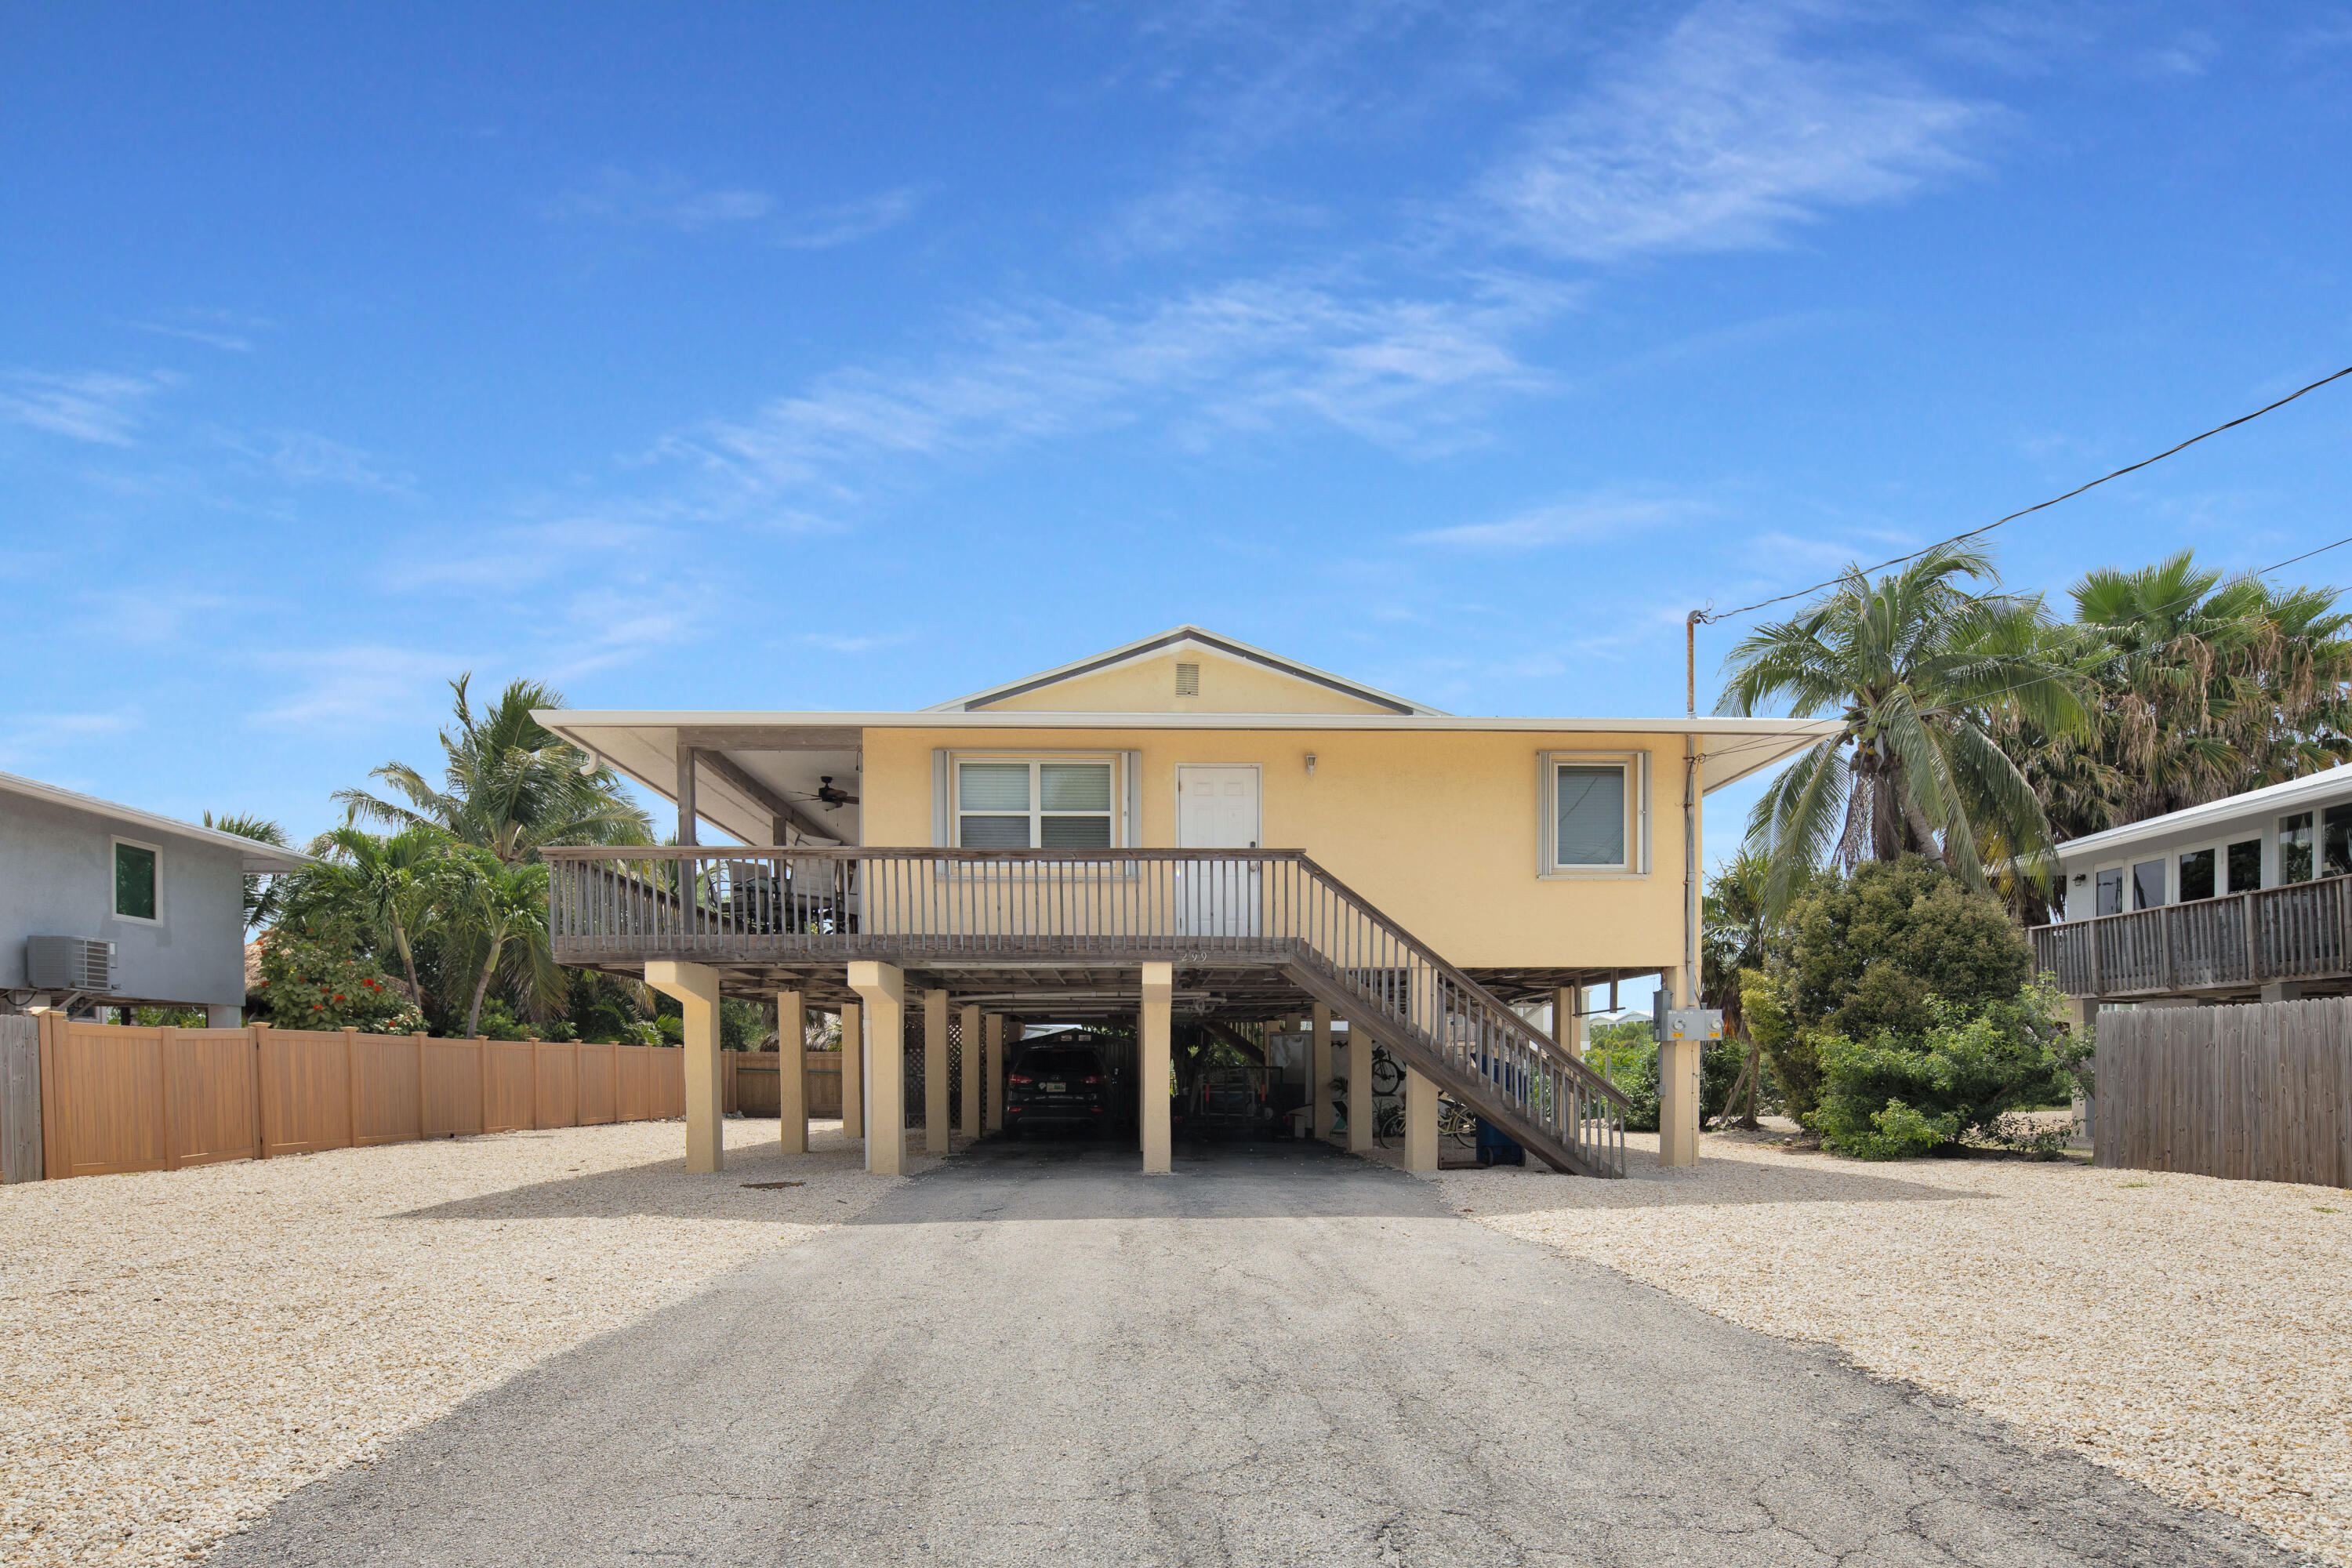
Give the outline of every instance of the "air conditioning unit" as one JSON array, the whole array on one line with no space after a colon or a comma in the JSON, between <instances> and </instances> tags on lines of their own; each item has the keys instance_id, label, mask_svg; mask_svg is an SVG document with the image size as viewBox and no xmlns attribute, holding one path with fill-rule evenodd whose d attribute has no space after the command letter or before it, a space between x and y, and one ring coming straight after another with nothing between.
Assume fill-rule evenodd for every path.
<instances>
[{"instance_id":1,"label":"air conditioning unit","mask_svg":"<svg viewBox=\"0 0 2352 1568\"><path fill-rule=\"evenodd\" d=\"M79 992L97 996L113 994L115 943L99 940L53 935L36 935L26 938L26 984L33 989Z\"/></svg>"}]
</instances>

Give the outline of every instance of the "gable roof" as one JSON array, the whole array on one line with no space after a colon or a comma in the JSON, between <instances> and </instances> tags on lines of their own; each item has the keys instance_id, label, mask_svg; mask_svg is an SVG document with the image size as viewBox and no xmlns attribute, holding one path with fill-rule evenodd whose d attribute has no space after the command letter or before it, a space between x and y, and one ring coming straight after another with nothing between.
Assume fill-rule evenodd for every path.
<instances>
[{"instance_id":1,"label":"gable roof","mask_svg":"<svg viewBox=\"0 0 2352 1568\"><path fill-rule=\"evenodd\" d=\"M311 857L222 831L183 822L17 775L0 773L0 791L42 801L141 830L229 850L238 855L243 870L254 873L284 873L320 864Z\"/></svg>"},{"instance_id":2,"label":"gable roof","mask_svg":"<svg viewBox=\"0 0 2352 1568\"><path fill-rule=\"evenodd\" d=\"M1053 668L1038 672L922 710L929 712L972 711L1066 681L1151 658L1193 649L1262 667L1398 715L1445 716L1444 711L1188 624Z\"/></svg>"}]
</instances>

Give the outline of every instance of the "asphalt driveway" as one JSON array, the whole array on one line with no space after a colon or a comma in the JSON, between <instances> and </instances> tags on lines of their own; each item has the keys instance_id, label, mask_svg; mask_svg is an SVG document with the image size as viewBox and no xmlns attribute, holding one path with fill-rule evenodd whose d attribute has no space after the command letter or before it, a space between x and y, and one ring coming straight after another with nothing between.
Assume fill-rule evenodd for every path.
<instances>
[{"instance_id":1,"label":"asphalt driveway","mask_svg":"<svg viewBox=\"0 0 2352 1568\"><path fill-rule=\"evenodd\" d=\"M262 1564L2209 1564L2293 1562L2234 1520L2184 1510L2084 1461L2015 1447L1993 1424L1904 1388L1872 1383L1820 1352L1733 1327L1640 1285L1457 1218L1423 1182L1311 1148L1227 1149L1183 1161L1173 1177L1132 1174L1133 1158L1068 1146L982 1146L910 1183L851 1226L747 1266L701 1295L529 1373L414 1434L377 1463L309 1486L210 1559L224 1568Z\"/></svg>"}]
</instances>

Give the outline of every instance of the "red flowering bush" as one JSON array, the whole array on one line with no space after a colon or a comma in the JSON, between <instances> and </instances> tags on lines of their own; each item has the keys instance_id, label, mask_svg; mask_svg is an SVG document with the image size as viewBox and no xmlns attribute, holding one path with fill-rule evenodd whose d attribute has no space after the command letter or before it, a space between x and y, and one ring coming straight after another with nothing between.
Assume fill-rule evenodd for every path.
<instances>
[{"instance_id":1,"label":"red flowering bush","mask_svg":"<svg viewBox=\"0 0 2352 1568\"><path fill-rule=\"evenodd\" d=\"M426 1027L420 1011L394 985L385 971L352 930L329 918L289 919L261 937L261 973L254 997L272 1022L281 1026L320 1029L354 1028L374 1033L411 1033Z\"/></svg>"}]
</instances>

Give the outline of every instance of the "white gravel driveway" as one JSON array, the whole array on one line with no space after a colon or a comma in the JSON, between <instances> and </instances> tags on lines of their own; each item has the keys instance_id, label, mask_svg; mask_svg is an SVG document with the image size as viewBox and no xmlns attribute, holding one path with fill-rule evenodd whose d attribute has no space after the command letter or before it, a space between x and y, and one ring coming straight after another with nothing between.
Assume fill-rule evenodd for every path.
<instances>
[{"instance_id":1,"label":"white gravel driveway","mask_svg":"<svg viewBox=\"0 0 2352 1568\"><path fill-rule=\"evenodd\" d=\"M1752 1135L1707 1135L1696 1170L1666 1172L1654 1165L1655 1138L1628 1137L1632 1180L1605 1183L1513 1169L1439 1177L1451 1205L1490 1226L1610 1267L1755 1330L1836 1345L1863 1369L1961 1398L2045 1441L2066 1445L2172 1499L2242 1516L2289 1545L2352 1564L2352 1192L2050 1163L1967 1161L1871 1164L1768 1146Z\"/></svg>"},{"instance_id":2,"label":"white gravel driveway","mask_svg":"<svg viewBox=\"0 0 2352 1568\"><path fill-rule=\"evenodd\" d=\"M809 1155L782 1156L774 1122L728 1121L729 1169L721 1178L684 1174L682 1123L662 1121L447 1140L0 1188L0 1561L18 1565L182 1562L289 1492L520 1371L677 1300L758 1252L793 1245L860 1212L899 1179L868 1176L834 1122L814 1124ZM757 1191L741 1184L782 1179L804 1185Z\"/></svg>"}]
</instances>

